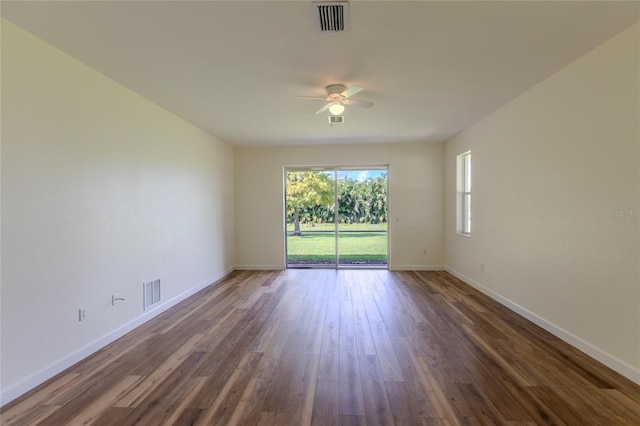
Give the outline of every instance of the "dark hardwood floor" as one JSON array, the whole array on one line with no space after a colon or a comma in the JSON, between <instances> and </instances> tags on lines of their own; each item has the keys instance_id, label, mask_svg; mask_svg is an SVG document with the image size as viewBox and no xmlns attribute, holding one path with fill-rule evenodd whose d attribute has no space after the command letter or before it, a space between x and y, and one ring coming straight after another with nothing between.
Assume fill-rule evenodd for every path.
<instances>
[{"instance_id":1,"label":"dark hardwood floor","mask_svg":"<svg viewBox=\"0 0 640 426\"><path fill-rule=\"evenodd\" d=\"M438 425L477 424L640 425L640 387L444 272L391 272L384 270L290 270L274 272L236 271L1 409L2 425L69 425L84 424L111 425Z\"/></svg>"}]
</instances>

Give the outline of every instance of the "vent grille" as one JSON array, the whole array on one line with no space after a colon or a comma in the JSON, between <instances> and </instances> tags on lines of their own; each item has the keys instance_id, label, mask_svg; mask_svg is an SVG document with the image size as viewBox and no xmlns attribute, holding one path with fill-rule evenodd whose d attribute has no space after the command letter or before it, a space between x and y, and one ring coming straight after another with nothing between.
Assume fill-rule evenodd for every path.
<instances>
[{"instance_id":1,"label":"vent grille","mask_svg":"<svg viewBox=\"0 0 640 426\"><path fill-rule=\"evenodd\" d=\"M143 291L144 293L143 300L144 298L144 311L156 304L160 302L161 298L161 283L159 278L157 280L145 283Z\"/></svg>"},{"instance_id":2,"label":"vent grille","mask_svg":"<svg viewBox=\"0 0 640 426\"><path fill-rule=\"evenodd\" d=\"M313 3L317 29L321 32L343 32L347 30L348 4L347 2L325 2L321 3Z\"/></svg>"},{"instance_id":3,"label":"vent grille","mask_svg":"<svg viewBox=\"0 0 640 426\"><path fill-rule=\"evenodd\" d=\"M343 125L344 123L344 116L337 116L329 115L328 117L329 123L331 126L336 125Z\"/></svg>"}]
</instances>

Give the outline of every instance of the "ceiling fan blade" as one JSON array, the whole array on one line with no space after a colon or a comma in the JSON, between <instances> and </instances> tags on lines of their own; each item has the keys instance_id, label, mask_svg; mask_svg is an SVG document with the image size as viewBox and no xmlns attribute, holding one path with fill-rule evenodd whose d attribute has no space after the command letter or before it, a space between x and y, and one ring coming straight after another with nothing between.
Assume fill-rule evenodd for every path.
<instances>
[{"instance_id":1,"label":"ceiling fan blade","mask_svg":"<svg viewBox=\"0 0 640 426\"><path fill-rule=\"evenodd\" d=\"M341 93L341 96L343 96L346 98L347 98L364 90L362 87L355 85L353 85Z\"/></svg>"},{"instance_id":2,"label":"ceiling fan blade","mask_svg":"<svg viewBox=\"0 0 640 426\"><path fill-rule=\"evenodd\" d=\"M328 108L333 104L331 103L327 103L326 105L317 111L316 110L316 114L322 113L323 112L327 110L328 110Z\"/></svg>"},{"instance_id":3,"label":"ceiling fan blade","mask_svg":"<svg viewBox=\"0 0 640 426\"><path fill-rule=\"evenodd\" d=\"M373 106L375 104L371 102L370 102L352 99L351 98L348 102L348 105L351 105L360 107L369 108Z\"/></svg>"},{"instance_id":4,"label":"ceiling fan blade","mask_svg":"<svg viewBox=\"0 0 640 426\"><path fill-rule=\"evenodd\" d=\"M327 101L327 98L325 97L316 97L300 96L296 96L296 98L300 99L317 100Z\"/></svg>"}]
</instances>

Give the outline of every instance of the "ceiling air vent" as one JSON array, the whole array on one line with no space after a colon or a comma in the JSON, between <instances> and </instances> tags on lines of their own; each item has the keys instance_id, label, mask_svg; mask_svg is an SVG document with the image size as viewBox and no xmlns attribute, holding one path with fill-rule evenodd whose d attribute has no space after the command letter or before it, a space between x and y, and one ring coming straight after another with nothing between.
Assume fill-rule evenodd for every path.
<instances>
[{"instance_id":1,"label":"ceiling air vent","mask_svg":"<svg viewBox=\"0 0 640 426\"><path fill-rule=\"evenodd\" d=\"M344 123L344 116L339 116L329 115L328 118L329 123L331 126L336 125L343 125Z\"/></svg>"},{"instance_id":2,"label":"ceiling air vent","mask_svg":"<svg viewBox=\"0 0 640 426\"><path fill-rule=\"evenodd\" d=\"M348 4L347 2L314 2L313 5L316 25L319 32L343 32L347 30Z\"/></svg>"}]
</instances>

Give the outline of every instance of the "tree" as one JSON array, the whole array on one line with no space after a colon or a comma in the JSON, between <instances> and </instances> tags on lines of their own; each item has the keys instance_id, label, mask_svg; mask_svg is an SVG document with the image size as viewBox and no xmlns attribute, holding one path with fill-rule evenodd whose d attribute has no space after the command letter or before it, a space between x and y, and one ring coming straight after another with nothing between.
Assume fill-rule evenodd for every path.
<instances>
[{"instance_id":1,"label":"tree","mask_svg":"<svg viewBox=\"0 0 640 426\"><path fill-rule=\"evenodd\" d=\"M300 211L332 203L334 184L327 174L320 172L307 171L305 172L288 172L286 186L286 206L288 215L293 215L294 225L294 235L301 236L300 225Z\"/></svg>"},{"instance_id":2,"label":"tree","mask_svg":"<svg viewBox=\"0 0 640 426\"><path fill-rule=\"evenodd\" d=\"M382 175L368 181L368 191L367 189L370 212L370 217L369 221L372 223L377 223L386 222L387 218L387 188L386 175Z\"/></svg>"},{"instance_id":3,"label":"tree","mask_svg":"<svg viewBox=\"0 0 640 426\"><path fill-rule=\"evenodd\" d=\"M348 177L339 181L338 190L338 218L341 223L372 223L374 224L386 222L387 216L387 191L386 174L364 180L355 180Z\"/></svg>"}]
</instances>

